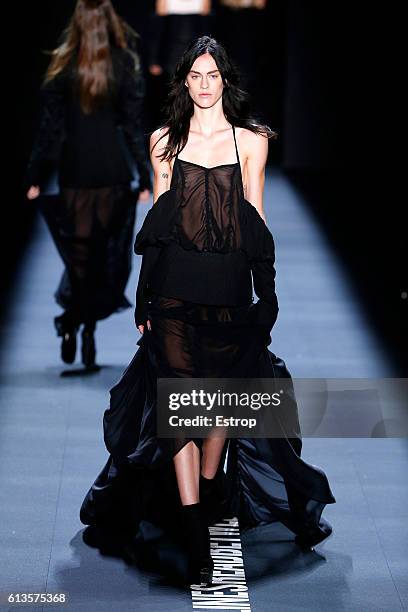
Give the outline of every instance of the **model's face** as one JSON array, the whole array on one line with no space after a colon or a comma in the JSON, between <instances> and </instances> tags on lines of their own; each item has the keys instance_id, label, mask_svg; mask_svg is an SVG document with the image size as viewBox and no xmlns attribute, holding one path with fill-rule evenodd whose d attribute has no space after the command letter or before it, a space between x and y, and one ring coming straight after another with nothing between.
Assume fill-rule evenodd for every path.
<instances>
[{"instance_id":1,"label":"model's face","mask_svg":"<svg viewBox=\"0 0 408 612\"><path fill-rule=\"evenodd\" d=\"M205 53L197 58L193 64L186 78L185 83L188 88L189 93L195 104L203 108L208 108L213 106L222 96L224 86L221 75L214 59L209 53Z\"/></svg>"}]
</instances>

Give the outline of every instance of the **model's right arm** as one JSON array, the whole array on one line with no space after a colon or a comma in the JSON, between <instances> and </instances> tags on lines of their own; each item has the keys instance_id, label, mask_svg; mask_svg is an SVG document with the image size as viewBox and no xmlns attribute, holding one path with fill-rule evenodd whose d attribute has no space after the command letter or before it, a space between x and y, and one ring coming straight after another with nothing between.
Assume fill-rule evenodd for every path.
<instances>
[{"instance_id":1,"label":"model's right arm","mask_svg":"<svg viewBox=\"0 0 408 612\"><path fill-rule=\"evenodd\" d=\"M171 166L169 161L162 161L159 157L167 143L167 133L164 137L163 134L167 132L165 128L159 128L150 136L150 153L154 176L153 187L153 203L155 203L160 196L170 188L171 176Z\"/></svg>"},{"instance_id":2,"label":"model's right arm","mask_svg":"<svg viewBox=\"0 0 408 612\"><path fill-rule=\"evenodd\" d=\"M139 191L152 190L149 164L146 152L146 143L142 128L141 119L141 115L145 93L145 83L141 71L135 68L135 63L133 58L130 54L126 53L123 58L123 66L119 84L117 106L118 110L119 122L129 151L136 165L139 176Z\"/></svg>"}]
</instances>

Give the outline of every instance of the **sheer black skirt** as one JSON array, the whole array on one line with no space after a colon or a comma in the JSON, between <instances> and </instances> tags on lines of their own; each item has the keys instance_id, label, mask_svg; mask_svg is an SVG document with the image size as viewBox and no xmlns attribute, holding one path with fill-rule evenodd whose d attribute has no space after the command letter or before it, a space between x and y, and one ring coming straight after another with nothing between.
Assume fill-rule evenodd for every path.
<instances>
[{"instance_id":1,"label":"sheer black skirt","mask_svg":"<svg viewBox=\"0 0 408 612\"><path fill-rule=\"evenodd\" d=\"M145 331L138 343L139 348L119 382L111 390L110 407L105 413L103 422L106 446L110 454L108 461L85 497L81 510L81 519L84 524L112 526L130 524L137 533L142 520L173 530L180 522L180 503L172 458L191 438L158 439L156 435L156 383L158 377L232 377L291 378L284 362L267 348L270 341L269 331L257 322L257 304L238 307L204 306L169 297L155 295L150 305L148 314L153 329ZM280 521L296 534L301 535L314 528L320 530L325 537L331 533L331 526L321 515L325 505L336 502L325 474L319 467L307 463L301 459L302 444L293 385L289 385L291 401L286 404L293 417L284 421L291 424L281 437L260 439L226 439L219 470L226 468L226 484L230 512L239 518L241 527ZM202 447L202 440L194 440L198 447Z\"/></svg>"},{"instance_id":2,"label":"sheer black skirt","mask_svg":"<svg viewBox=\"0 0 408 612\"><path fill-rule=\"evenodd\" d=\"M65 268L55 295L56 301L69 315L76 324L94 322L131 306L124 293L131 269L132 245L137 195L126 184L111 187L74 189L70 188L61 188L59 195L42 197L40 207L64 264Z\"/></svg>"}]
</instances>

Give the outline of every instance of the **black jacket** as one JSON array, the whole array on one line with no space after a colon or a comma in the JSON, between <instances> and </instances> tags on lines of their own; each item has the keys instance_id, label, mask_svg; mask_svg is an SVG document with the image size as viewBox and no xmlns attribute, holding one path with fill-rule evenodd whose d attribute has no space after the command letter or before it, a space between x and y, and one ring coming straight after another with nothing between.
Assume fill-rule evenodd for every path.
<instances>
[{"instance_id":1,"label":"black jacket","mask_svg":"<svg viewBox=\"0 0 408 612\"><path fill-rule=\"evenodd\" d=\"M133 178L129 162L129 152L136 165L139 175L139 189L152 188L144 137L140 123L140 115L145 91L143 76L135 70L133 57L123 49L112 48L112 58L114 77L114 84L109 95L101 106L91 114L84 114L81 109L75 87L75 78L74 63L42 88L42 112L39 131L32 152L26 174L26 185L41 185L47 177L51 159L57 155L58 161L59 184L63 187L82 188L104 187L120 184L129 183Z\"/></svg>"}]
</instances>

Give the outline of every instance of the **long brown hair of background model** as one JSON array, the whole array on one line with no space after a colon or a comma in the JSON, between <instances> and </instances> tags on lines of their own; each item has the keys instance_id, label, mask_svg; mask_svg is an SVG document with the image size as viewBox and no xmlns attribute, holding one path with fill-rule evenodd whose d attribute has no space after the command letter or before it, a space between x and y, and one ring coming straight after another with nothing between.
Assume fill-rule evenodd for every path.
<instances>
[{"instance_id":1,"label":"long brown hair of background model","mask_svg":"<svg viewBox=\"0 0 408 612\"><path fill-rule=\"evenodd\" d=\"M137 55L130 50L128 46L129 39L138 36L128 24L118 16L112 5L110 0L78 0L75 10L63 35L62 43L51 52L52 58L45 76L45 83L49 82L60 74L76 56L76 73L80 104L83 111L88 114L95 110L106 95L113 77L111 51L111 44L127 50L134 55L137 67Z\"/></svg>"}]
</instances>

